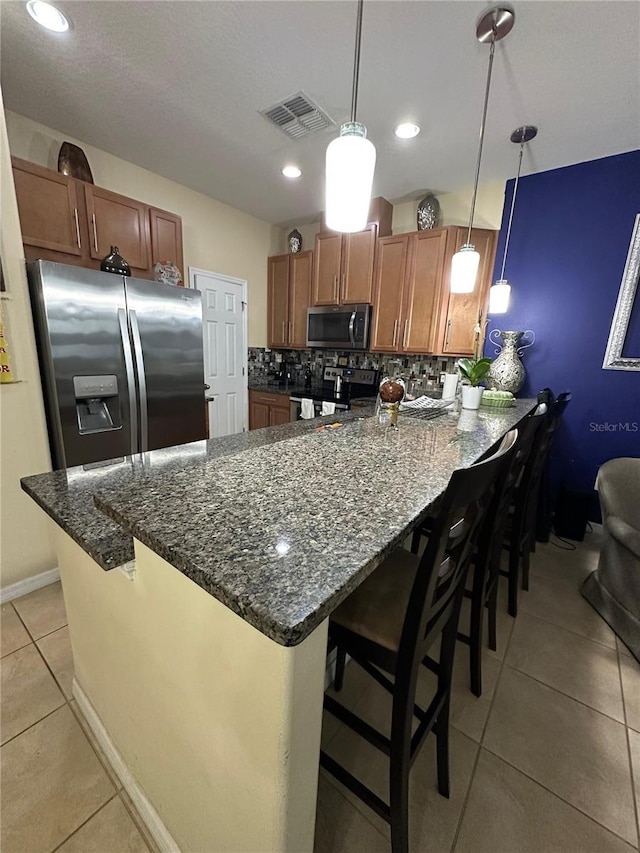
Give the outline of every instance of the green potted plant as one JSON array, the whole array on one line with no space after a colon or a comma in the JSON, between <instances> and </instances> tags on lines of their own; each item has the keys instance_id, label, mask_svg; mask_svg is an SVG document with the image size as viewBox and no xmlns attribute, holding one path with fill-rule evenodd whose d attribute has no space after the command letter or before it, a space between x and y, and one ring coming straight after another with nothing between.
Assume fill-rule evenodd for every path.
<instances>
[{"instance_id":1,"label":"green potted plant","mask_svg":"<svg viewBox=\"0 0 640 853\"><path fill-rule=\"evenodd\" d=\"M485 357L478 358L478 350L480 330L479 322L475 330L474 353L473 359L463 358L458 360L457 365L462 376L469 384L462 384L462 408L467 409L477 410L480 406L484 389L480 384L488 374L493 359Z\"/></svg>"}]
</instances>

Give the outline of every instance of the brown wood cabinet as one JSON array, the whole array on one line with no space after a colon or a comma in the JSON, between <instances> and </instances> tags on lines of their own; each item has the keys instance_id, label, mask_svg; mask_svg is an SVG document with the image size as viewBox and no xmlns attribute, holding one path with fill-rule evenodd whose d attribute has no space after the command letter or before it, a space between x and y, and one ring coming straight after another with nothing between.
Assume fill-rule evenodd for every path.
<instances>
[{"instance_id":1,"label":"brown wood cabinet","mask_svg":"<svg viewBox=\"0 0 640 853\"><path fill-rule=\"evenodd\" d=\"M24 161L13 158L13 172L24 245L77 256L82 255L82 241L80 231L80 214L78 209L77 182L66 176Z\"/></svg>"},{"instance_id":2,"label":"brown wood cabinet","mask_svg":"<svg viewBox=\"0 0 640 853\"><path fill-rule=\"evenodd\" d=\"M315 306L363 303L371 303L373 292L373 275L378 224L373 223L363 231L350 234L338 234L331 232L316 235L312 301Z\"/></svg>"},{"instance_id":3,"label":"brown wood cabinet","mask_svg":"<svg viewBox=\"0 0 640 853\"><path fill-rule=\"evenodd\" d=\"M249 431L269 426L275 426L290 422L290 403L288 395L253 390L249 390Z\"/></svg>"},{"instance_id":4,"label":"brown wood cabinet","mask_svg":"<svg viewBox=\"0 0 640 853\"><path fill-rule=\"evenodd\" d=\"M14 157L12 164L26 260L38 258L99 269L101 259L109 253L111 245L117 245L136 277L154 278L154 264L159 261L173 261L185 276L182 240L182 224L179 216L147 205L141 202Z\"/></svg>"},{"instance_id":5,"label":"brown wood cabinet","mask_svg":"<svg viewBox=\"0 0 640 853\"><path fill-rule=\"evenodd\" d=\"M92 258L99 260L109 253L111 245L117 246L119 251L133 270L145 270L149 268L149 231L148 208L142 203L90 184L84 184L84 188L87 213L91 228L90 253Z\"/></svg>"},{"instance_id":6,"label":"brown wood cabinet","mask_svg":"<svg viewBox=\"0 0 640 853\"><path fill-rule=\"evenodd\" d=\"M450 226L378 239L376 262L371 347L375 351L398 353L464 355L473 354L474 328L480 311L485 309L495 253L495 232L475 228L471 236L482 257L475 291L468 295L449 294L449 285L451 258L465 237L465 229Z\"/></svg>"},{"instance_id":7,"label":"brown wood cabinet","mask_svg":"<svg viewBox=\"0 0 640 853\"><path fill-rule=\"evenodd\" d=\"M186 276L183 259L182 221L180 216L152 207L149 210L150 235L151 239L151 268L157 263L173 263L178 267L182 274L184 281Z\"/></svg>"},{"instance_id":8,"label":"brown wood cabinet","mask_svg":"<svg viewBox=\"0 0 640 853\"><path fill-rule=\"evenodd\" d=\"M474 345L474 330L480 314L486 319L489 291L494 264L497 240L497 232L484 229L472 229L471 240L480 254L480 262L474 291L469 294L450 294L450 272L452 255L466 242L466 227L450 227L449 235L441 294L438 327L436 335L436 353L446 355L473 355Z\"/></svg>"},{"instance_id":9,"label":"brown wood cabinet","mask_svg":"<svg viewBox=\"0 0 640 853\"><path fill-rule=\"evenodd\" d=\"M309 251L292 254L273 256L268 259L268 341L271 348L306 348L307 310L310 304L313 261L313 252Z\"/></svg>"},{"instance_id":10,"label":"brown wood cabinet","mask_svg":"<svg viewBox=\"0 0 640 853\"><path fill-rule=\"evenodd\" d=\"M371 350L394 352L430 353L434 352L438 305L448 236L446 229L429 230L379 239L375 281L375 290Z\"/></svg>"}]
</instances>

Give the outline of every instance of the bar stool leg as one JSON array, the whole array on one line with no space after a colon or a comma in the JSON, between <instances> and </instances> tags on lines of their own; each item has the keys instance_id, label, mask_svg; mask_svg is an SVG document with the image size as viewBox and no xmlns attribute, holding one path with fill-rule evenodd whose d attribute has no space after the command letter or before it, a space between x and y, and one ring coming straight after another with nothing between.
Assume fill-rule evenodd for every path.
<instances>
[{"instance_id":1,"label":"bar stool leg","mask_svg":"<svg viewBox=\"0 0 640 853\"><path fill-rule=\"evenodd\" d=\"M510 548L509 555L508 592L508 612L513 618L517 617L518 605L518 589L519 575L520 553L520 548L518 542L513 542Z\"/></svg>"},{"instance_id":2,"label":"bar stool leg","mask_svg":"<svg viewBox=\"0 0 640 853\"><path fill-rule=\"evenodd\" d=\"M406 719L411 712L407 709L399 711L405 719L398 727L392 725L392 737L390 757L390 815L391 845L392 853L409 853L409 783L411 724ZM401 730L396 734L396 728ZM394 706L394 714L397 712Z\"/></svg>"},{"instance_id":3,"label":"bar stool leg","mask_svg":"<svg viewBox=\"0 0 640 853\"><path fill-rule=\"evenodd\" d=\"M418 555L421 536L420 530L418 527L413 533L412 537L411 546L411 552Z\"/></svg>"},{"instance_id":4,"label":"bar stool leg","mask_svg":"<svg viewBox=\"0 0 640 853\"><path fill-rule=\"evenodd\" d=\"M488 611L488 645L491 650L497 651L497 615L498 579L496 578L491 592L489 598L487 607Z\"/></svg>"},{"instance_id":5,"label":"bar stool leg","mask_svg":"<svg viewBox=\"0 0 640 853\"><path fill-rule=\"evenodd\" d=\"M346 652L338 646L336 657L336 665L334 681L334 689L339 692L343 686L346 661Z\"/></svg>"},{"instance_id":6,"label":"bar stool leg","mask_svg":"<svg viewBox=\"0 0 640 853\"><path fill-rule=\"evenodd\" d=\"M529 582L530 560L530 550L527 542L523 551L522 560L523 565L522 582L522 589L528 592L529 588Z\"/></svg>"}]
</instances>

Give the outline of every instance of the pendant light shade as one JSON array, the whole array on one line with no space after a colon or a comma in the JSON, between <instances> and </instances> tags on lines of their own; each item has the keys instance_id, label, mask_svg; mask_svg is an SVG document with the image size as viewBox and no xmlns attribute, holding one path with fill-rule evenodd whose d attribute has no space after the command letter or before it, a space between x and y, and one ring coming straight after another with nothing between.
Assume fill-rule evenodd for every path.
<instances>
[{"instance_id":1,"label":"pendant light shade","mask_svg":"<svg viewBox=\"0 0 640 853\"><path fill-rule=\"evenodd\" d=\"M502 314L507 313L510 304L511 286L505 277L505 270L510 239L513 218L525 144L536 136L538 131L535 126L523 126L513 131L509 141L520 144L520 148L517 172L512 195L510 211L503 255L500 279L495 282L490 289L488 314Z\"/></svg>"},{"instance_id":2,"label":"pendant light shade","mask_svg":"<svg viewBox=\"0 0 640 853\"><path fill-rule=\"evenodd\" d=\"M488 314L503 314L508 311L510 299L511 287L507 280L502 279L495 282L490 289Z\"/></svg>"},{"instance_id":3,"label":"pendant light shade","mask_svg":"<svg viewBox=\"0 0 640 853\"><path fill-rule=\"evenodd\" d=\"M480 256L472 244L464 244L459 251L455 253L452 259L450 289L452 293L469 293L474 290L480 258Z\"/></svg>"},{"instance_id":4,"label":"pendant light shade","mask_svg":"<svg viewBox=\"0 0 640 853\"><path fill-rule=\"evenodd\" d=\"M367 138L366 126L356 120L363 7L364 0L358 0L358 4L352 93L351 120L341 126L340 136L329 144L326 153L326 181L325 222L331 230L350 233L363 230L367 226L376 158L375 146Z\"/></svg>"},{"instance_id":5,"label":"pendant light shade","mask_svg":"<svg viewBox=\"0 0 640 853\"><path fill-rule=\"evenodd\" d=\"M326 153L326 198L325 217L327 226L332 230L342 232L355 232L363 230L367 226L376 157L375 147L366 137L366 127L356 121L342 124L340 136L329 144Z\"/></svg>"},{"instance_id":6,"label":"pendant light shade","mask_svg":"<svg viewBox=\"0 0 640 853\"><path fill-rule=\"evenodd\" d=\"M478 187L491 82L493 62L496 42L505 37L512 29L515 18L513 10L505 3L491 8L482 14L476 25L476 38L482 43L491 43L480 132L474 183L466 242L452 258L450 289L452 293L472 293L475 287L480 257L471 241L471 237Z\"/></svg>"}]
</instances>

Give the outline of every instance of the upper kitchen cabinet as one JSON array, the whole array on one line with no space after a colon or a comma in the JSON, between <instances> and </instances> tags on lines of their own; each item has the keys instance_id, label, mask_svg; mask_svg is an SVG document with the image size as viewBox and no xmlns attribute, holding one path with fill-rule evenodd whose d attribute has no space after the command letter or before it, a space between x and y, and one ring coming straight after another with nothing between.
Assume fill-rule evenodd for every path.
<instances>
[{"instance_id":1,"label":"upper kitchen cabinet","mask_svg":"<svg viewBox=\"0 0 640 853\"><path fill-rule=\"evenodd\" d=\"M118 247L119 252L133 270L146 270L150 267L149 240L149 223L147 206L142 203L90 184L84 184L85 199L90 228L90 254L93 259L100 259L108 254L112 245Z\"/></svg>"},{"instance_id":2,"label":"upper kitchen cabinet","mask_svg":"<svg viewBox=\"0 0 640 853\"><path fill-rule=\"evenodd\" d=\"M172 261L185 277L181 218L174 214L148 206L144 203L14 157L12 163L26 260L31 261L40 258L56 262L74 264L98 270L101 259L108 255L112 245L116 245L131 268L134 276L153 279L155 262Z\"/></svg>"},{"instance_id":3,"label":"upper kitchen cabinet","mask_svg":"<svg viewBox=\"0 0 640 853\"><path fill-rule=\"evenodd\" d=\"M326 230L323 221L322 230L316 237L313 279L312 305L319 306L365 303L373 303L373 283L376 242L378 237L385 237L391 233L392 206L383 198L372 199L369 215L369 224L363 231L349 234L341 234Z\"/></svg>"},{"instance_id":4,"label":"upper kitchen cabinet","mask_svg":"<svg viewBox=\"0 0 640 853\"><path fill-rule=\"evenodd\" d=\"M13 173L24 245L75 256L82 255L82 239L80 229L80 214L78 208L77 182L71 178L17 158L12 158Z\"/></svg>"},{"instance_id":5,"label":"upper kitchen cabinet","mask_svg":"<svg viewBox=\"0 0 640 853\"><path fill-rule=\"evenodd\" d=\"M486 318L489 291L495 258L497 232L484 229L472 229L471 240L480 254L480 262L474 292L467 294L454 294L450 292L450 277L451 257L467 239L467 229L462 227L451 227L447 247L435 351L439 354L467 356L473 355L475 330L480 314Z\"/></svg>"},{"instance_id":6,"label":"upper kitchen cabinet","mask_svg":"<svg viewBox=\"0 0 640 853\"><path fill-rule=\"evenodd\" d=\"M183 262L182 225L182 221L179 216L156 208L149 208L149 214L151 245L151 264L152 268L156 263L174 263L180 271L184 282L186 273Z\"/></svg>"},{"instance_id":7,"label":"upper kitchen cabinet","mask_svg":"<svg viewBox=\"0 0 640 853\"><path fill-rule=\"evenodd\" d=\"M270 347L305 348L306 342L307 310L310 304L313 263L313 252L309 251L270 257L268 261L268 342Z\"/></svg>"},{"instance_id":8,"label":"upper kitchen cabinet","mask_svg":"<svg viewBox=\"0 0 640 853\"><path fill-rule=\"evenodd\" d=\"M433 353L435 349L438 324L438 308L448 237L447 229L443 228L383 238L378 241L371 350L394 352Z\"/></svg>"}]
</instances>

